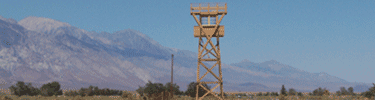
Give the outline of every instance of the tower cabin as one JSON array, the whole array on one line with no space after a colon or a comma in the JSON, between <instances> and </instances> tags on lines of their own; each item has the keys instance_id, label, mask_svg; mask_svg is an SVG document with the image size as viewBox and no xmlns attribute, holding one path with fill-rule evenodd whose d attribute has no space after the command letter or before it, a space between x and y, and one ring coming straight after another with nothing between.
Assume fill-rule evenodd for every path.
<instances>
[{"instance_id":1,"label":"tower cabin","mask_svg":"<svg viewBox=\"0 0 375 100\"><path fill-rule=\"evenodd\" d=\"M224 35L224 27L223 25L219 25L221 20L222 20L223 16L227 14L227 4L225 3L192 3L191 6L191 16L192 14L195 18L198 24L198 26L194 26L194 37L206 37L206 33L208 35L212 35L212 37L223 37ZM199 16L199 20L198 22L198 18L196 18L196 14L197 15ZM220 15L220 20L219 18ZM215 32L216 30L216 34Z\"/></svg>"}]
</instances>

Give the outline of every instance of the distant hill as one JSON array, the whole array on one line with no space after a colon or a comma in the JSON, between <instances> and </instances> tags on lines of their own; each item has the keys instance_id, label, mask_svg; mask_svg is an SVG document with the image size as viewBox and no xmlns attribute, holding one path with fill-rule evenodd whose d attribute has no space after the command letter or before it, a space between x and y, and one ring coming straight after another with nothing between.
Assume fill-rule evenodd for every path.
<instances>
[{"instance_id":1,"label":"distant hill","mask_svg":"<svg viewBox=\"0 0 375 100\"><path fill-rule=\"evenodd\" d=\"M171 54L174 54L174 82L178 84L182 90L187 90L187 85L191 82L196 81L197 53L192 51L176 49L163 46L146 35L138 31L130 29L122 30L112 33L100 32L102 33L90 32L70 25L70 24L54 20L49 18L35 17L28 17L18 22L12 19L7 19L0 16L0 83L8 83L1 88L6 88L18 81L31 82L36 86L40 86L48 82L55 81L59 81L64 89L86 87L90 85L98 86L100 88L108 88L128 90L135 90L140 86L144 86L148 80L160 83L165 83L170 81ZM332 90L338 90L340 86L357 86L355 89L365 90L367 84L352 83L326 73L311 73L297 69L273 60L260 63L254 63L245 59L244 61L228 65L224 63L222 65L224 88L225 91L279 91L283 83L288 88L294 88L300 91L311 91L319 87L326 87ZM208 74L204 81L213 81L216 79ZM212 66L214 63L206 63L207 66ZM207 71L205 70L200 73L202 75Z\"/></svg>"}]
</instances>

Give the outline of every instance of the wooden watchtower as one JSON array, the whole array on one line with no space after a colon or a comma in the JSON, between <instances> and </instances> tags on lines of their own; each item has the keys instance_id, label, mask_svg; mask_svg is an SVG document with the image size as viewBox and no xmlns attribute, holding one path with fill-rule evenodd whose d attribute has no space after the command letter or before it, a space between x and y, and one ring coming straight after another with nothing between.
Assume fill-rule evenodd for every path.
<instances>
[{"instance_id":1,"label":"wooden watchtower","mask_svg":"<svg viewBox=\"0 0 375 100\"><path fill-rule=\"evenodd\" d=\"M224 16L227 14L227 4L225 3L192 3L191 6L191 14L194 18L198 25L199 26L194 26L194 37L198 37L199 39L198 52L197 81L198 85L196 87L196 100L200 100L204 98L208 93L210 93L219 99L222 100L224 99L223 90L223 84L221 66L221 58L219 44L219 37L223 37L224 35L224 27L223 25L219 25ZM203 82L201 81L203 77L204 77L209 73L210 73L219 81L209 82ZM199 87L203 88L205 90L209 91L209 92L205 94L200 98L198 97L198 93ZM203 63L202 62L204 61L216 61L216 62L210 69ZM206 89L202 84L202 83L209 84L219 84L215 86L215 87L210 90ZM200 66L201 65L208 71L201 77L199 76L199 72ZM218 76L214 73L211 71L217 64L219 68L219 76ZM221 97L216 96L213 90L215 90L219 85L220 87L220 91ZM212 37L216 37L217 42L215 46L211 40ZM203 46L202 44L203 37L204 37L205 37L207 41ZM209 58L208 52L209 53L215 57L214 59ZM212 48L207 48L208 43L209 44L210 44ZM202 58L206 56L208 56L208 58ZM197 16L198 14L199 18L198 20ZM205 55L203 52L206 51ZM218 19L219 17L220 15L220 19ZM212 51L213 49L214 53Z\"/></svg>"}]
</instances>

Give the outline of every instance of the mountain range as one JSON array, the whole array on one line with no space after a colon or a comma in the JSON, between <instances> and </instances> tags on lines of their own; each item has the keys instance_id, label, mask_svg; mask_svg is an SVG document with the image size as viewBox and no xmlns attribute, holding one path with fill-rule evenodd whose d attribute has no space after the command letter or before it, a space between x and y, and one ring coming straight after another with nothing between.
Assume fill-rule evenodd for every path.
<instances>
[{"instance_id":1,"label":"mountain range","mask_svg":"<svg viewBox=\"0 0 375 100\"><path fill-rule=\"evenodd\" d=\"M14 84L18 81L30 82L35 86L39 87L43 84L54 81L58 81L62 86L63 89L76 89L93 85L102 88L106 88L135 91L139 86L144 86L148 81L165 84L170 81L171 75L171 54L174 54L174 83L180 86L180 90L186 90L189 83L196 81L197 59L197 53L195 52L162 46L156 41L144 34L136 30L130 29L122 30L112 33L102 32L100 33L83 30L66 23L48 18L38 17L28 17L23 19L18 22L13 19L0 16L0 78L1 88L6 88ZM287 88L293 88L299 91L306 92L310 92L319 87L325 87L332 92L336 91L343 86L347 88L351 86L357 92L367 91L372 84L366 83L349 82L343 79L328 74L324 72L318 73L312 73L289 66L273 60L260 63L255 63L248 60L244 60L238 63L228 64L222 63L222 67L224 86L224 91L280 91L282 84ZM209 74L202 80L207 81L215 81L215 78ZM211 67L214 63L204 63ZM207 71L204 69L200 74L201 76ZM214 87L214 85L209 86Z\"/></svg>"}]
</instances>

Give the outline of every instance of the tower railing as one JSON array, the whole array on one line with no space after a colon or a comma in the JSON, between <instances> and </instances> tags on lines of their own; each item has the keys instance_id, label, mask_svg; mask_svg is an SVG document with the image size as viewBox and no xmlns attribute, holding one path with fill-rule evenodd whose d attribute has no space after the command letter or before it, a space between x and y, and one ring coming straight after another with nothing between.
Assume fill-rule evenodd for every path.
<instances>
[{"instance_id":1,"label":"tower railing","mask_svg":"<svg viewBox=\"0 0 375 100\"><path fill-rule=\"evenodd\" d=\"M210 12L225 13L227 12L227 4L225 3L191 3L191 13L198 12Z\"/></svg>"}]
</instances>

